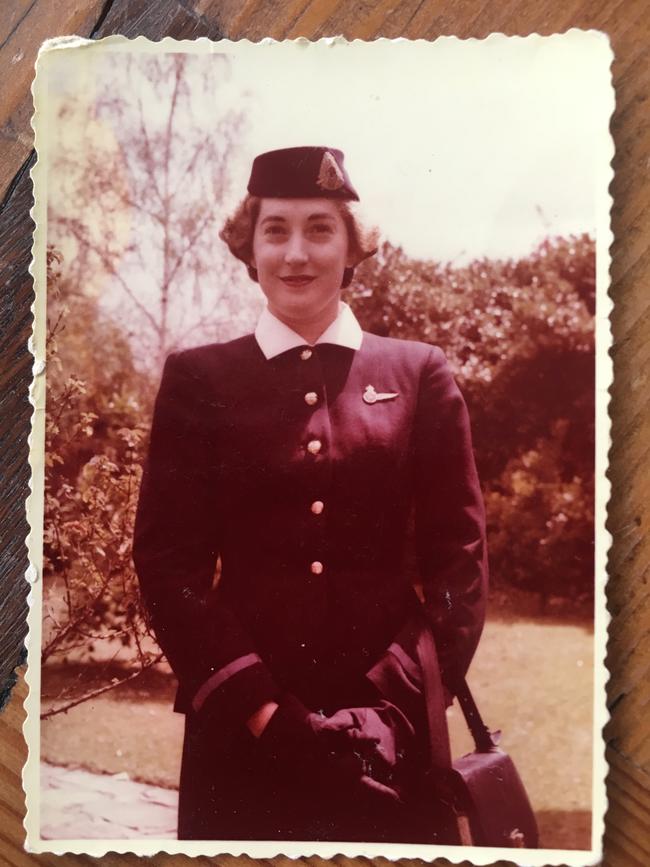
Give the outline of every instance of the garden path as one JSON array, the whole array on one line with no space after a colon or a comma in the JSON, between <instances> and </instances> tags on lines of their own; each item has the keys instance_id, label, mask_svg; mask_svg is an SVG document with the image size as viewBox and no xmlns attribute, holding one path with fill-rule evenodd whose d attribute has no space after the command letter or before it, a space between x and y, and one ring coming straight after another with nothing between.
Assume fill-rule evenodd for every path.
<instances>
[{"instance_id":1,"label":"garden path","mask_svg":"<svg viewBox=\"0 0 650 867\"><path fill-rule=\"evenodd\" d=\"M63 767L44 762L41 765L41 832L43 838L60 840L79 839L121 839L149 837L164 839L176 837L178 795L176 791L134 781L124 772L112 775L92 773L86 770Z\"/></svg>"}]
</instances>

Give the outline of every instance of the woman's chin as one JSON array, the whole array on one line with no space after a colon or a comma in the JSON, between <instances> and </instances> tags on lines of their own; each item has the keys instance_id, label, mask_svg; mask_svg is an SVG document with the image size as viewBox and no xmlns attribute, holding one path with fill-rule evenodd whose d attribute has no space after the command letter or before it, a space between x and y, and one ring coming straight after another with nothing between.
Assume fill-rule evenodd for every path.
<instances>
[{"instance_id":1,"label":"woman's chin","mask_svg":"<svg viewBox=\"0 0 650 867\"><path fill-rule=\"evenodd\" d=\"M302 293L289 291L282 298L277 300L273 307L282 317L286 317L298 319L312 319L318 316L322 309L322 304L315 303L314 298L305 293L303 289Z\"/></svg>"},{"instance_id":2,"label":"woman's chin","mask_svg":"<svg viewBox=\"0 0 650 867\"><path fill-rule=\"evenodd\" d=\"M333 318L337 313L340 293L312 284L306 287L297 288L285 286L274 288L275 291L265 291L270 310L278 318L284 321L301 322L312 322L316 320Z\"/></svg>"}]
</instances>

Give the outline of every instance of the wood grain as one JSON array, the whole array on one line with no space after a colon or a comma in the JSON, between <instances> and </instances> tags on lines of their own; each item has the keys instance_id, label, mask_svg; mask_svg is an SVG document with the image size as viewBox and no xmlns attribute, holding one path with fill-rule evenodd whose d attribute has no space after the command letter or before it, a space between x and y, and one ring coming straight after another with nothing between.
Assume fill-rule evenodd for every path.
<instances>
[{"instance_id":1,"label":"wood grain","mask_svg":"<svg viewBox=\"0 0 650 867\"><path fill-rule=\"evenodd\" d=\"M32 147L32 137L30 123L32 104L30 90L33 66L40 43L53 35L78 33L90 35L101 11L102 3L97 0L80 4L68 0L55 4L36 4L31 0L16 0L5 5L0 26L0 64L6 84L3 88L3 99L0 105L0 145L3 155L0 165L0 196L4 195L17 170L29 155ZM65 30L59 29L64 22Z\"/></svg>"},{"instance_id":2,"label":"wood grain","mask_svg":"<svg viewBox=\"0 0 650 867\"><path fill-rule=\"evenodd\" d=\"M500 4L411 0L345 3L338 0L222 0L161 0L154 5L143 0L109 0L105 2L62 0L4 0L0 24L0 70L4 84L0 118L0 276L4 290L0 300L2 367L0 375L0 469L3 481L0 510L3 543L0 562L1 583L0 683L6 683L19 658L25 630L26 565L24 501L28 491L27 440L30 412L27 396L31 362L26 346L30 325L31 283L27 273L31 239L29 165L32 138L29 123L32 68L39 43L46 37L74 33L99 37L113 33L179 38L306 37L341 34L351 38L397 37L432 38L442 34L482 37L493 31L524 35L531 32L550 33L574 27L603 29L610 34L616 56L613 73L618 105L611 125L616 145L613 222L616 239L613 247L612 280L615 382L612 397L613 440L610 475L613 487L608 523L614 538L610 559L609 602L613 616L609 649L611 721L607 728L610 802L603 863L609 867L643 867L650 862L650 598L650 459L650 295L647 288L650 269L648 156L650 145L649 84L650 10L646 1L587 2L583 0L506 0ZM26 753L21 733L25 687L20 678L0 721L0 861L9 865L145 864L135 856L107 856L101 860L80 856L32 856L22 852L24 803L19 772ZM157 865L190 864L189 858L158 856L149 863ZM218 863L244 862L250 859L219 858ZM289 864L288 859L274 859L274 865Z\"/></svg>"}]
</instances>

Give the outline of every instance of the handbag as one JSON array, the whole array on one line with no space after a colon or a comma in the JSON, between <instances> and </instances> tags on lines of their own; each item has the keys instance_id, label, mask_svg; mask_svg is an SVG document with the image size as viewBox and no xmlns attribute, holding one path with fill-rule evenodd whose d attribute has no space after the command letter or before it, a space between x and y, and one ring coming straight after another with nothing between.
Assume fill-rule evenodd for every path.
<instances>
[{"instance_id":1,"label":"handbag","mask_svg":"<svg viewBox=\"0 0 650 867\"><path fill-rule=\"evenodd\" d=\"M460 681L454 691L475 744L475 751L451 761L445 705L434 640L429 629L424 629L418 642L418 654L423 676L424 696L427 710L432 767L431 778L435 786L442 789L444 799L452 804L458 826L458 833L461 845L485 846L501 848L537 848L539 844L537 824L528 796L514 763L508 754L498 747L500 732L491 732L484 723L466 681Z\"/></svg>"}]
</instances>

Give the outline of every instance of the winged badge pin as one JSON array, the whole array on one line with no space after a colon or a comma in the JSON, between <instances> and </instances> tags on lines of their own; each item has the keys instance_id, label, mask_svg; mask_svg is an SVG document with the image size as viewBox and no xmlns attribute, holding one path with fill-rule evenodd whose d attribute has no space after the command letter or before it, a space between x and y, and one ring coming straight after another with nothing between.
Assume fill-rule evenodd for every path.
<instances>
[{"instance_id":1,"label":"winged badge pin","mask_svg":"<svg viewBox=\"0 0 650 867\"><path fill-rule=\"evenodd\" d=\"M363 400L368 404L373 404L379 401L383 401L395 399L400 394L397 392L377 392L372 385L367 385L363 394Z\"/></svg>"}]
</instances>

